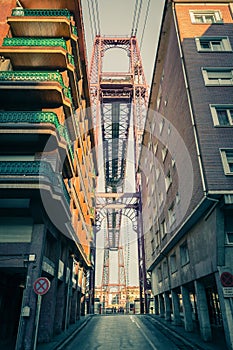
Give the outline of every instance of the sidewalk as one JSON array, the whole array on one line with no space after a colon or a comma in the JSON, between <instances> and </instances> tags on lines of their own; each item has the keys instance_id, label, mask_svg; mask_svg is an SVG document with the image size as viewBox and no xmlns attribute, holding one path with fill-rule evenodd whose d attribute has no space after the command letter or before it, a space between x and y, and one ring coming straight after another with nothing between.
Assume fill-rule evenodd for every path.
<instances>
[{"instance_id":1,"label":"sidewalk","mask_svg":"<svg viewBox=\"0 0 233 350\"><path fill-rule=\"evenodd\" d=\"M227 350L224 334L222 330L216 327L216 328L212 333L213 338L211 342L206 342L202 340L200 334L199 330L195 326L193 332L186 332L183 325L179 326L174 325L172 321L171 322L165 321L165 319L153 314L148 314L151 318L151 322L157 327L165 334L169 334L173 337L182 342L186 345L188 349L190 348L194 350Z\"/></svg>"},{"instance_id":2,"label":"sidewalk","mask_svg":"<svg viewBox=\"0 0 233 350\"><path fill-rule=\"evenodd\" d=\"M52 341L48 343L41 343L37 345L36 350L59 350L63 349L63 346L74 337L75 337L78 332L87 324L93 316L94 315L88 315L86 316L81 316L80 320L79 320L74 324L70 326L69 327L67 331L65 331L58 335L54 337Z\"/></svg>"}]
</instances>

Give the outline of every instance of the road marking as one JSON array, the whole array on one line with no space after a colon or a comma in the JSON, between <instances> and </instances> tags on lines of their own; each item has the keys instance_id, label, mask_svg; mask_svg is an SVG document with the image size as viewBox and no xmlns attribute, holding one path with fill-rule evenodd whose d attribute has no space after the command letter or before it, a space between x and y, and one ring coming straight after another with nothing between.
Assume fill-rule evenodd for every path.
<instances>
[{"instance_id":1,"label":"road marking","mask_svg":"<svg viewBox=\"0 0 233 350\"><path fill-rule=\"evenodd\" d=\"M158 350L158 348L153 344L149 338L142 329L141 327L136 320L134 320L133 316L130 316L131 321L136 324L136 325L140 330L140 331L144 337L150 345L153 350Z\"/></svg>"}]
</instances>

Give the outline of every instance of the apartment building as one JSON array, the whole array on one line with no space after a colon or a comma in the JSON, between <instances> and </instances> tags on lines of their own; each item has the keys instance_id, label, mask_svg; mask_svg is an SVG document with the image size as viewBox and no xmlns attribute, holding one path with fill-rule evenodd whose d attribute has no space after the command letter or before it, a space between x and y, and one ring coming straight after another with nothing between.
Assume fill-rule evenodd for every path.
<instances>
[{"instance_id":1,"label":"apartment building","mask_svg":"<svg viewBox=\"0 0 233 350\"><path fill-rule=\"evenodd\" d=\"M0 19L0 185L0 335L0 347L6 349L33 349L37 342L49 342L55 334L61 333L87 312L93 312L94 278L94 202L95 175L97 169L87 73L87 66L81 7L80 0L22 0L18 1L2 0ZM35 283L41 276L46 284L39 285Z\"/></svg>"},{"instance_id":2,"label":"apartment building","mask_svg":"<svg viewBox=\"0 0 233 350\"><path fill-rule=\"evenodd\" d=\"M144 146L140 158L140 169L142 176L142 195L144 219L144 232L147 270L151 275L152 292L154 296L156 313L170 321L184 325L186 331L192 332L195 326L199 328L202 338L206 341L211 341L214 332L224 332L228 349L233 349L233 324L232 307L233 285L233 153L233 1L202 1L174 0L166 1L163 16L149 102L149 107L143 141Z\"/></svg>"}]
</instances>

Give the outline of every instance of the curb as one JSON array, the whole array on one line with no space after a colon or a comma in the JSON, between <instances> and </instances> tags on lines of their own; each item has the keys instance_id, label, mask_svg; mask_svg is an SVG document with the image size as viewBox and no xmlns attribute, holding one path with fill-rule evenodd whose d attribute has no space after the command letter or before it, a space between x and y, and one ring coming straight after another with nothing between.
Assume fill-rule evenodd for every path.
<instances>
[{"instance_id":1,"label":"curb","mask_svg":"<svg viewBox=\"0 0 233 350\"><path fill-rule=\"evenodd\" d=\"M197 350L206 350L206 349L199 345L186 339L175 331L169 327L167 326L163 323L159 321L152 316L148 315L153 321L155 323L161 327L164 328L165 331L170 333L172 337L176 338L179 342L183 343L184 345L189 347L190 349Z\"/></svg>"},{"instance_id":2,"label":"curb","mask_svg":"<svg viewBox=\"0 0 233 350\"><path fill-rule=\"evenodd\" d=\"M65 346L70 342L71 342L74 337L85 327L87 323L91 320L92 316L89 317L74 331L64 340L60 341L59 344L58 344L51 350L60 350L64 349L64 345Z\"/></svg>"}]
</instances>

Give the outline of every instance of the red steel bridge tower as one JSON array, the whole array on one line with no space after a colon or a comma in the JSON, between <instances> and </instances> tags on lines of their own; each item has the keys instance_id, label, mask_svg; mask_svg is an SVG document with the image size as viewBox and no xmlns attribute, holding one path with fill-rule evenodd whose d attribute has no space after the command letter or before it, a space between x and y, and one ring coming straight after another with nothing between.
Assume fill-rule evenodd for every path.
<instances>
[{"instance_id":1,"label":"red steel bridge tower","mask_svg":"<svg viewBox=\"0 0 233 350\"><path fill-rule=\"evenodd\" d=\"M95 39L92 53L90 75L90 84L94 123L97 144L100 144L100 136L103 147L103 165L100 171L104 171L104 191L96 194L97 204L96 202L97 218L96 223L97 231L101 226L104 219L106 223L104 242L104 256L102 276L101 294L106 306L110 303L110 295L118 295L118 305L123 304L123 298L127 296L127 287L126 270L124 260L124 253L121 241L122 214L127 217L133 222L133 229L137 232L140 288L141 300L146 297L146 276L144 256L143 236L141 218L140 183L136 178L140 148L146 115L148 98L148 90L143 69L139 46L135 36L127 37L110 37L97 35ZM128 71L120 72L103 72L103 61L106 51L116 48L126 51L129 61ZM127 154L129 142L129 132L131 124L133 126L134 162L135 189L130 193L124 192L126 172ZM111 284L110 275L111 253L117 255L118 281ZM144 312L144 307L141 303L141 312Z\"/></svg>"}]
</instances>

